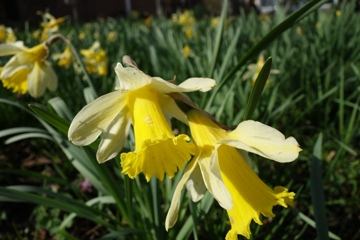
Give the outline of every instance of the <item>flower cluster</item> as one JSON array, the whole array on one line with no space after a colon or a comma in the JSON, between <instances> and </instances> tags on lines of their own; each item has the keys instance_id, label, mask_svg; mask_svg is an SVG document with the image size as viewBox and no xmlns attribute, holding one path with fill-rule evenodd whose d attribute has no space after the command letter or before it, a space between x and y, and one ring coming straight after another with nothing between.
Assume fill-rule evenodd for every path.
<instances>
[{"instance_id":1,"label":"flower cluster","mask_svg":"<svg viewBox=\"0 0 360 240\"><path fill-rule=\"evenodd\" d=\"M267 217L274 216L272 209L276 204L285 207L293 204L295 194L280 186L271 189L256 175L248 165L249 157L248 152L282 163L290 162L296 159L301 150L296 140L292 137L285 138L283 134L271 127L255 121L243 121L232 131L227 131L208 114L199 108L183 93L195 91L209 91L215 84L215 80L207 78L190 78L177 85L170 81L166 81L158 77L151 77L139 70L133 62L127 60L130 66L124 66L118 63L115 69L119 82L114 92L109 93L100 97L84 107L74 118L69 128L68 139L77 145L89 145L100 136L101 140L97 152L97 161L102 163L115 157L121 152L132 125L135 137L135 150L120 154L122 172L131 178L135 178L138 174L143 173L148 182L153 175L162 181L165 174L171 177L186 164L183 176L176 188L166 220L165 226L167 230L175 224L179 212L181 191L185 185L193 201L199 201L208 190L221 206L226 209L230 220L231 228L225 239L237 239L237 234L250 238L250 224L252 220L261 225L260 215ZM189 125L191 138L185 134L175 135L171 129L170 120L171 116Z\"/></svg>"}]
</instances>

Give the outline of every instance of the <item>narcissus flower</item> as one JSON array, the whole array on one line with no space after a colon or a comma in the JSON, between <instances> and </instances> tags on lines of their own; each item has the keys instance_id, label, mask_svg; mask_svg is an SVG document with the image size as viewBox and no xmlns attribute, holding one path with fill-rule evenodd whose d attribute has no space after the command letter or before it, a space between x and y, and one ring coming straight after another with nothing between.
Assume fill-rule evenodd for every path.
<instances>
[{"instance_id":1,"label":"narcissus flower","mask_svg":"<svg viewBox=\"0 0 360 240\"><path fill-rule=\"evenodd\" d=\"M248 70L249 71L245 72L242 79L245 80L251 79L252 81L252 85L253 87L265 63L264 57L261 53L256 64L250 64L247 66ZM279 74L280 72L280 71L276 69L272 69L271 71L270 69L270 74ZM266 83L267 84L269 84L269 78Z\"/></svg>"},{"instance_id":2,"label":"narcissus flower","mask_svg":"<svg viewBox=\"0 0 360 240\"><path fill-rule=\"evenodd\" d=\"M185 183L193 201L199 201L207 189L222 207L226 209L230 220L231 228L225 239L237 239L237 234L250 238L250 230L249 226L252 220L261 225L260 214L266 217L274 216L272 210L273 206L278 205L285 207L292 204L295 194L282 187L269 188L252 170L247 163L248 159L247 152L255 153L263 157L283 163L292 161L296 159L300 150L297 142L293 137L285 138L283 134L275 129L256 121L245 121L239 124L235 130L228 132L220 127L207 117L197 110L190 110L187 115L192 137L197 147L196 155L186 168L183 176L176 188L166 220L165 226L167 230L175 224L179 209L181 191Z\"/></svg>"},{"instance_id":3,"label":"narcissus flower","mask_svg":"<svg viewBox=\"0 0 360 240\"><path fill-rule=\"evenodd\" d=\"M2 42L11 43L16 41L16 37L12 29L13 28L7 27L3 26L5 25L0 25L0 42Z\"/></svg>"},{"instance_id":4,"label":"narcissus flower","mask_svg":"<svg viewBox=\"0 0 360 240\"><path fill-rule=\"evenodd\" d=\"M153 175L163 181L164 173L173 178L177 169L181 169L194 153L194 146L187 135L183 134L175 136L170 127L169 122L169 117L175 117L182 121L186 122L186 116L167 93L176 92L209 91L215 84L215 80L204 78L192 78L188 79L177 86L158 77L151 77L134 67L124 67L119 62L115 69L119 81L119 85L114 92L109 93L100 97L83 108L75 117L70 126L68 134L69 140L78 145L88 145L101 135L101 140L97 153L97 159L100 164L115 157L121 150L128 135L130 125L133 125L135 137L135 151L121 154L122 172L132 178L143 172L148 182Z\"/></svg>"},{"instance_id":5,"label":"narcissus flower","mask_svg":"<svg viewBox=\"0 0 360 240\"><path fill-rule=\"evenodd\" d=\"M184 58L188 58L190 55L192 51L189 45L186 44L183 48L182 51L182 55L183 53Z\"/></svg>"},{"instance_id":6,"label":"narcissus flower","mask_svg":"<svg viewBox=\"0 0 360 240\"><path fill-rule=\"evenodd\" d=\"M51 55L53 60L58 60L57 64L59 65L57 66L62 66L67 68L71 65L70 64L74 62L74 57L71 50L70 46L66 46L65 50L61 53Z\"/></svg>"},{"instance_id":7,"label":"narcissus flower","mask_svg":"<svg viewBox=\"0 0 360 240\"><path fill-rule=\"evenodd\" d=\"M14 55L3 68L0 75L0 79L2 80L4 86L8 88L12 88L14 92L22 94L26 93L28 91L31 96L35 98L42 96L47 88L52 91L57 90L57 77L50 64L46 60L49 51L44 42L31 48L24 47L23 42L14 42L16 43L0 44L0 56Z\"/></svg>"},{"instance_id":8,"label":"narcissus flower","mask_svg":"<svg viewBox=\"0 0 360 240\"><path fill-rule=\"evenodd\" d=\"M106 75L107 73L107 66L108 60L105 52L101 47L99 42L95 41L92 46L88 49L84 49L80 50L80 53L84 56L83 60L87 71L91 74L91 73L95 73L99 75Z\"/></svg>"}]
</instances>

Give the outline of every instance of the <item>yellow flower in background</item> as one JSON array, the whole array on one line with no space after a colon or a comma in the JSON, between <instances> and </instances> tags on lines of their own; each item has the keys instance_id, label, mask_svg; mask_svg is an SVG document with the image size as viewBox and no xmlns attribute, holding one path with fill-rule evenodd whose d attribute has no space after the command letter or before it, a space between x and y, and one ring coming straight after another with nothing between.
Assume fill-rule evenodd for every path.
<instances>
[{"instance_id":1,"label":"yellow flower in background","mask_svg":"<svg viewBox=\"0 0 360 240\"><path fill-rule=\"evenodd\" d=\"M150 25L153 19L153 16L152 15L148 16L144 21L144 23L146 26L150 26Z\"/></svg>"},{"instance_id":2,"label":"yellow flower in background","mask_svg":"<svg viewBox=\"0 0 360 240\"><path fill-rule=\"evenodd\" d=\"M190 39L192 37L193 33L193 27L191 26L187 26L183 28L185 29L184 30L186 38Z\"/></svg>"},{"instance_id":3,"label":"yellow flower in background","mask_svg":"<svg viewBox=\"0 0 360 240\"><path fill-rule=\"evenodd\" d=\"M42 43L31 48L24 47L23 42L19 42L4 44L0 44L0 56L15 55L3 67L0 76L0 78L6 88L12 88L14 92L22 94L29 92L30 95L35 98L42 96L47 88L52 91L57 90L57 77L50 64L46 60L49 52L47 47Z\"/></svg>"},{"instance_id":4,"label":"yellow flower in background","mask_svg":"<svg viewBox=\"0 0 360 240\"><path fill-rule=\"evenodd\" d=\"M245 72L242 79L244 80L251 79L252 81L252 85L253 87L255 83L257 78L258 78L260 72L265 63L264 57L261 53L256 64L250 64L247 66L248 70L249 71ZM279 72L280 71L276 69L272 69L273 70L270 70L270 74L278 74ZM268 79L266 84L269 84L269 80Z\"/></svg>"},{"instance_id":5,"label":"yellow flower in background","mask_svg":"<svg viewBox=\"0 0 360 240\"><path fill-rule=\"evenodd\" d=\"M193 17L193 12L188 10L186 10L182 13L176 13L172 15L172 20L174 23L179 24L183 26L190 25L194 25L196 21L195 20L194 15Z\"/></svg>"},{"instance_id":6,"label":"yellow flower in background","mask_svg":"<svg viewBox=\"0 0 360 240\"><path fill-rule=\"evenodd\" d=\"M67 19L66 15L65 17L56 18L52 15L49 13L45 13L43 16L45 20L45 21L42 22L41 25L43 28L43 29L47 29L50 33L54 33L59 31L59 25L63 23L63 22L67 20Z\"/></svg>"},{"instance_id":7,"label":"yellow flower in background","mask_svg":"<svg viewBox=\"0 0 360 240\"><path fill-rule=\"evenodd\" d=\"M341 11L340 10L336 10L335 14L336 14L337 17L340 17L341 15Z\"/></svg>"},{"instance_id":8,"label":"yellow flower in background","mask_svg":"<svg viewBox=\"0 0 360 240\"><path fill-rule=\"evenodd\" d=\"M185 184L192 200L195 202L201 200L207 189L221 206L226 209L230 220L231 229L226 236L226 240L233 240L238 239L237 235L242 235L250 239L250 225L253 219L256 223L261 224L260 215L267 217L273 217L272 206L279 205L285 207L292 205L295 194L282 187L269 188L255 173L247 163L249 159L247 151L272 160L283 163L294 161L298 156L300 149L297 142L293 137L285 138L283 134L275 129L256 121L245 121L239 124L235 130L228 132L221 128L206 116L197 110L190 110L187 114L190 129L196 148L196 155L186 168L184 173L175 190L165 224L166 231L175 224L179 212L181 192Z\"/></svg>"},{"instance_id":9,"label":"yellow flower in background","mask_svg":"<svg viewBox=\"0 0 360 240\"><path fill-rule=\"evenodd\" d=\"M100 75L106 75L107 73L107 67L108 60L105 52L101 47L99 42L95 41L92 46L88 49L84 49L80 50L80 53L84 56L83 60L86 68L87 70L90 74L94 73Z\"/></svg>"},{"instance_id":10,"label":"yellow flower in background","mask_svg":"<svg viewBox=\"0 0 360 240\"><path fill-rule=\"evenodd\" d=\"M303 36L303 32L301 27L299 25L298 27L297 25L296 30L297 35L301 36L302 34Z\"/></svg>"},{"instance_id":11,"label":"yellow flower in background","mask_svg":"<svg viewBox=\"0 0 360 240\"><path fill-rule=\"evenodd\" d=\"M211 19L211 24L210 24L212 28L216 28L219 23L220 19L219 17L215 17Z\"/></svg>"},{"instance_id":12,"label":"yellow flower in background","mask_svg":"<svg viewBox=\"0 0 360 240\"><path fill-rule=\"evenodd\" d=\"M130 125L133 125L135 140L135 151L121 154L122 172L133 179L142 171L147 181L154 175L162 181L165 173L172 178L177 170L182 169L184 164L189 160L194 152L194 147L188 136L184 134L175 136L169 124L169 118L174 117L186 123L186 116L167 93L176 92L209 91L215 84L215 80L204 78L190 78L178 85L173 84L158 77L151 77L134 67L124 67L119 62L115 69L119 82L116 91L103 95L86 106L76 115L70 126L68 134L69 140L78 145L87 145L95 141L101 135L101 141L98 148L97 155L98 162L102 163L115 157L121 150L128 135Z\"/></svg>"},{"instance_id":13,"label":"yellow flower in background","mask_svg":"<svg viewBox=\"0 0 360 240\"><path fill-rule=\"evenodd\" d=\"M47 40L51 35L58 32L59 30L59 25L63 23L66 19L67 21L67 17L64 17L56 18L52 15L49 13L44 13L43 16L44 21L42 22L41 23L42 30L38 30L33 33L33 37L43 41Z\"/></svg>"},{"instance_id":14,"label":"yellow flower in background","mask_svg":"<svg viewBox=\"0 0 360 240\"><path fill-rule=\"evenodd\" d=\"M117 37L117 32L116 31L113 31L109 32L107 39L109 42L115 42Z\"/></svg>"},{"instance_id":15,"label":"yellow flower in background","mask_svg":"<svg viewBox=\"0 0 360 240\"><path fill-rule=\"evenodd\" d=\"M85 32L81 32L80 34L79 32L78 39L81 40L85 39L86 35L86 33Z\"/></svg>"},{"instance_id":16,"label":"yellow flower in background","mask_svg":"<svg viewBox=\"0 0 360 240\"><path fill-rule=\"evenodd\" d=\"M11 43L16 41L16 37L14 33L12 28L8 27L3 26L5 25L0 25L0 42L2 42Z\"/></svg>"},{"instance_id":17,"label":"yellow flower in background","mask_svg":"<svg viewBox=\"0 0 360 240\"><path fill-rule=\"evenodd\" d=\"M186 44L183 48L182 51L182 55L183 53L184 58L188 58L190 55L192 51L191 50L190 46Z\"/></svg>"},{"instance_id":18,"label":"yellow flower in background","mask_svg":"<svg viewBox=\"0 0 360 240\"><path fill-rule=\"evenodd\" d=\"M53 60L57 61L58 66L60 66L68 68L70 65L70 64L74 62L74 57L71 50L70 46L67 45L63 53L53 54L52 57Z\"/></svg>"}]
</instances>

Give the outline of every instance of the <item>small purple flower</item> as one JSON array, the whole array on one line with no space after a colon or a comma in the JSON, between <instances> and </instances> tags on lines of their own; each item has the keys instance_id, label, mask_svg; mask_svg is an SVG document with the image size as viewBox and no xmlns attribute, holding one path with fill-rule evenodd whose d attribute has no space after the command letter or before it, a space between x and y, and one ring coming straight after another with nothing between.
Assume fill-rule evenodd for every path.
<instances>
[{"instance_id":1,"label":"small purple flower","mask_svg":"<svg viewBox=\"0 0 360 240\"><path fill-rule=\"evenodd\" d=\"M92 185L89 179L86 178L83 182L80 183L80 187L82 192L87 192L91 193L93 191L92 186Z\"/></svg>"}]
</instances>

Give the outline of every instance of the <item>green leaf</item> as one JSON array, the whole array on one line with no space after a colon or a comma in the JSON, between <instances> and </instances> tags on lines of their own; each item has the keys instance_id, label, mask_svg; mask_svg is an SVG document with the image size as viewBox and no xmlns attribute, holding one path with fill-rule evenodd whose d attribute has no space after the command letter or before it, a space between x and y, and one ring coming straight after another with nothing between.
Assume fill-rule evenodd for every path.
<instances>
[{"instance_id":1,"label":"green leaf","mask_svg":"<svg viewBox=\"0 0 360 240\"><path fill-rule=\"evenodd\" d=\"M63 133L67 135L70 124L68 121L60 117L54 113L50 112L41 105L39 104L29 104L29 108L40 117L44 120L52 125Z\"/></svg>"},{"instance_id":2,"label":"green leaf","mask_svg":"<svg viewBox=\"0 0 360 240\"><path fill-rule=\"evenodd\" d=\"M265 86L270 73L272 60L271 58L268 58L265 62L255 82L255 84L250 94L250 95L245 112L244 116L244 120L246 120L250 119L257 105L260 100L262 92Z\"/></svg>"},{"instance_id":3,"label":"green leaf","mask_svg":"<svg viewBox=\"0 0 360 240\"><path fill-rule=\"evenodd\" d=\"M313 156L311 164L310 177L310 183L312 202L313 203L315 219L316 223L316 227L318 238L324 240L329 239L328 232L328 227L327 223L325 206L324 193L322 179L321 163L320 162L322 151L322 144L323 138L322 133L320 133L313 150Z\"/></svg>"}]
</instances>

